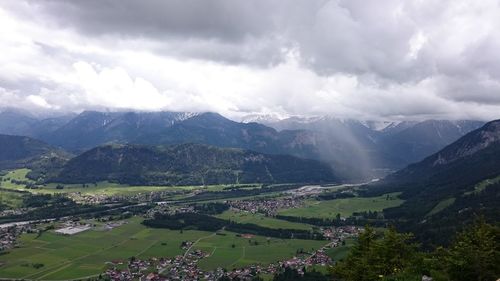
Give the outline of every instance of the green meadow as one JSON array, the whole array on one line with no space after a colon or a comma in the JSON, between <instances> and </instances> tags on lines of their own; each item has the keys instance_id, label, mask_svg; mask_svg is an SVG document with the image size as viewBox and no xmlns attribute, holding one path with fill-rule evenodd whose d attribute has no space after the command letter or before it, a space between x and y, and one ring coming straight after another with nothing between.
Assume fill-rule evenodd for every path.
<instances>
[{"instance_id":1,"label":"green meadow","mask_svg":"<svg viewBox=\"0 0 500 281\"><path fill-rule=\"evenodd\" d=\"M4 190L0 190L0 210L2 207L11 208L18 208L22 206L23 198L23 194Z\"/></svg>"},{"instance_id":2,"label":"green meadow","mask_svg":"<svg viewBox=\"0 0 500 281\"><path fill-rule=\"evenodd\" d=\"M196 231L185 231L181 234L177 231L154 229L147 228L140 224L140 219L134 217L129 223L108 231L94 229L71 236L64 236L51 231L45 232L37 238L35 234L25 234L20 239L20 247L12 249L0 256L0 277L7 278L61 280L77 278L99 274L105 270L105 262L119 259L123 260L133 256L143 257L164 256L175 256L183 252L179 246L183 240L195 240L208 234L206 232ZM43 267L36 268L37 264L43 264Z\"/></svg>"},{"instance_id":3,"label":"green meadow","mask_svg":"<svg viewBox=\"0 0 500 281\"><path fill-rule=\"evenodd\" d=\"M317 249L326 243L326 241L268 239L264 237L257 236L250 239L239 237L236 233L226 232L219 235L210 232L187 230L182 232L173 230L148 228L140 224L141 219L137 217L129 219L128 223L111 230L100 230L99 227L71 236L63 236L51 231L44 232L39 238L34 234L25 234L20 237L20 246L0 255L0 278L47 280L63 280L81 278L98 275L106 269L106 262L114 260L125 260L133 256L141 258L158 257L171 257L185 253L180 247L182 241L196 241L192 249L200 249L213 255L200 261L200 267L204 269L213 269L220 266L230 268L259 263L267 263L291 257L295 254L298 249L310 250Z\"/></svg>"},{"instance_id":4,"label":"green meadow","mask_svg":"<svg viewBox=\"0 0 500 281\"><path fill-rule=\"evenodd\" d=\"M93 194L116 195L130 195L149 192L160 191L191 191L195 190L204 191L220 191L229 186L239 186L237 185L222 185L200 186L136 186L122 185L117 183L103 182L91 183L85 184L85 188L82 184L62 184L63 189L59 189L55 188L60 184L54 183L45 184L36 189L26 189L24 185L12 183L10 180L24 181L33 182L25 176L31 171L28 169L18 169L7 172L7 174L1 177L1 187L9 189L28 191L34 193L50 194L59 193L69 193L78 192L82 194ZM243 189L254 188L259 188L261 185L255 185L255 187L249 187L245 185Z\"/></svg>"},{"instance_id":5,"label":"green meadow","mask_svg":"<svg viewBox=\"0 0 500 281\"><path fill-rule=\"evenodd\" d=\"M310 225L299 223L290 222L269 217L264 216L264 215L259 213L253 214L246 212L237 212L229 210L221 214L216 216L217 217L233 221L240 223L247 223L256 224L265 227L273 228L292 229L300 229L309 230L313 227Z\"/></svg>"},{"instance_id":6,"label":"green meadow","mask_svg":"<svg viewBox=\"0 0 500 281\"><path fill-rule=\"evenodd\" d=\"M228 232L224 232L219 235L213 235L200 240L193 248L211 253L210 257L200 261L199 266L203 269L212 269L220 266L228 269L240 267L252 264L268 264L289 257L293 257L301 248L305 251L311 251L316 250L327 243L327 241L319 241L290 239L286 240L256 236L249 238L240 237L236 234Z\"/></svg>"},{"instance_id":7,"label":"green meadow","mask_svg":"<svg viewBox=\"0 0 500 281\"><path fill-rule=\"evenodd\" d=\"M328 254L331 259L335 261L338 261L343 259L346 258L349 252L354 245L356 243L354 239L346 239L345 241L345 245L341 245L335 248L333 248L326 250L326 254Z\"/></svg>"},{"instance_id":8,"label":"green meadow","mask_svg":"<svg viewBox=\"0 0 500 281\"><path fill-rule=\"evenodd\" d=\"M448 198L441 201L435 206L434 207L430 212L426 214L426 217L428 217L436 214L440 212L450 206L455 202L456 198L452 197L453 198Z\"/></svg>"},{"instance_id":9,"label":"green meadow","mask_svg":"<svg viewBox=\"0 0 500 281\"><path fill-rule=\"evenodd\" d=\"M355 212L381 211L386 208L395 207L401 205L404 201L398 198L399 193L392 193L376 197L358 197L320 201L311 199L306 201L305 206L299 208L287 209L279 212L280 215L303 217L332 218L339 214L344 217L350 216Z\"/></svg>"}]
</instances>

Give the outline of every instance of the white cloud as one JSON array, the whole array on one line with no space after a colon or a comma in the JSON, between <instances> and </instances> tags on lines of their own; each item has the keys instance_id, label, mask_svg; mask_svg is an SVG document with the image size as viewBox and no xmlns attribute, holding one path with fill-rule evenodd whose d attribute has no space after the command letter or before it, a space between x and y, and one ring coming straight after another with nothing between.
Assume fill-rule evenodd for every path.
<instances>
[{"instance_id":1,"label":"white cloud","mask_svg":"<svg viewBox=\"0 0 500 281\"><path fill-rule=\"evenodd\" d=\"M425 43L426 43L427 39L424 34L420 31L418 33L414 34L411 38L409 42L409 50L408 57L412 59L417 59L419 51L421 50Z\"/></svg>"},{"instance_id":2,"label":"white cloud","mask_svg":"<svg viewBox=\"0 0 500 281\"><path fill-rule=\"evenodd\" d=\"M99 72L90 64L82 61L72 64L76 72L70 78L75 85L80 87L86 102L91 106L100 106L114 108L133 108L141 110L158 110L167 107L170 102L168 98L160 93L150 82L141 77L131 78L125 70L121 68L102 68Z\"/></svg>"},{"instance_id":3,"label":"white cloud","mask_svg":"<svg viewBox=\"0 0 500 281\"><path fill-rule=\"evenodd\" d=\"M35 105L36 106L46 109L51 109L52 107L51 105L47 103L47 102L43 97L35 95L30 95L25 99L29 102Z\"/></svg>"},{"instance_id":4,"label":"white cloud","mask_svg":"<svg viewBox=\"0 0 500 281\"><path fill-rule=\"evenodd\" d=\"M166 21L144 21L146 14L161 18L154 6L137 9L140 17L126 13L123 18L106 18L112 11L95 11L94 2L53 2L49 5L31 1L19 1L0 4L0 66L0 106L28 107L34 110L132 109L145 110L214 111L233 117L254 113L289 115L307 115L330 114L344 117L413 119L432 118L498 118L500 110L500 7L498 1L382 1L299 1L294 6L285 1L257 1L255 5L219 0L216 5L235 7L239 16L230 18L232 28L218 21L210 26L205 26L214 15L224 16L223 9L211 8L192 24L187 7L170 7L175 16ZM73 9L59 17L54 13L64 7ZM124 0L123 5L137 5ZM265 19L259 22L257 15Z\"/></svg>"}]
</instances>

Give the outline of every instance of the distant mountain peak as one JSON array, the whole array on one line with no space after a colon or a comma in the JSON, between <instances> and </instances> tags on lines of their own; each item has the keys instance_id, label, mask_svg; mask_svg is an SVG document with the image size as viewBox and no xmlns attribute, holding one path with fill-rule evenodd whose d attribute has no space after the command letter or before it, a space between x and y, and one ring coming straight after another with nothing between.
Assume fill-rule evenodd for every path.
<instances>
[{"instance_id":1,"label":"distant mountain peak","mask_svg":"<svg viewBox=\"0 0 500 281\"><path fill-rule=\"evenodd\" d=\"M397 126L402 123L401 121L397 121L379 120L368 120L364 121L360 121L361 123L362 124L368 128L372 129L372 130L381 132L386 130L389 128L393 128Z\"/></svg>"},{"instance_id":2,"label":"distant mountain peak","mask_svg":"<svg viewBox=\"0 0 500 281\"><path fill-rule=\"evenodd\" d=\"M278 122L286 118L286 117L283 116L278 114L252 114L244 116L243 116L240 121L240 122L245 123L252 123L252 122L265 124L269 123Z\"/></svg>"}]
</instances>

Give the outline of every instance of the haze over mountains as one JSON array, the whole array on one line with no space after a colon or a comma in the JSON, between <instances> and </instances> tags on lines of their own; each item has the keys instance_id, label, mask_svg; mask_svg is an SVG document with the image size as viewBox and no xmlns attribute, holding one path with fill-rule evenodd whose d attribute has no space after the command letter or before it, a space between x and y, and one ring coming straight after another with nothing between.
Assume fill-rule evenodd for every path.
<instances>
[{"instance_id":1,"label":"haze over mountains","mask_svg":"<svg viewBox=\"0 0 500 281\"><path fill-rule=\"evenodd\" d=\"M340 119L326 116L318 118L300 118L296 117L280 120L259 119L263 124L252 122L236 122L215 113L157 112L107 112L85 111L75 116L69 115L40 119L13 110L0 112L0 133L7 134L28 136L42 140L49 144L75 153L79 153L97 146L110 143L157 145L196 143L252 150L257 152L275 154L287 154L303 158L319 160L330 164L339 176L347 180L358 180L378 177L392 170L400 169L411 163L421 160L483 124L481 121L464 121L430 120L419 122L376 122Z\"/></svg>"}]
</instances>

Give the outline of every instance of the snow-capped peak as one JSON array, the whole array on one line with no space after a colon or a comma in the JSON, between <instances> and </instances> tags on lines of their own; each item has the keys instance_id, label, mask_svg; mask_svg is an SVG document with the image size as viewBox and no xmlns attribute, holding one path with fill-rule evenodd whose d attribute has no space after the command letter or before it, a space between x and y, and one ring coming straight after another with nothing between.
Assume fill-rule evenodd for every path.
<instances>
[{"instance_id":1,"label":"snow-capped peak","mask_svg":"<svg viewBox=\"0 0 500 281\"><path fill-rule=\"evenodd\" d=\"M381 131L379 132L395 127L401 123L400 121L390 121L384 120L376 121L370 120L366 120L364 121L360 121L360 123L364 125L366 127L376 131Z\"/></svg>"}]
</instances>

